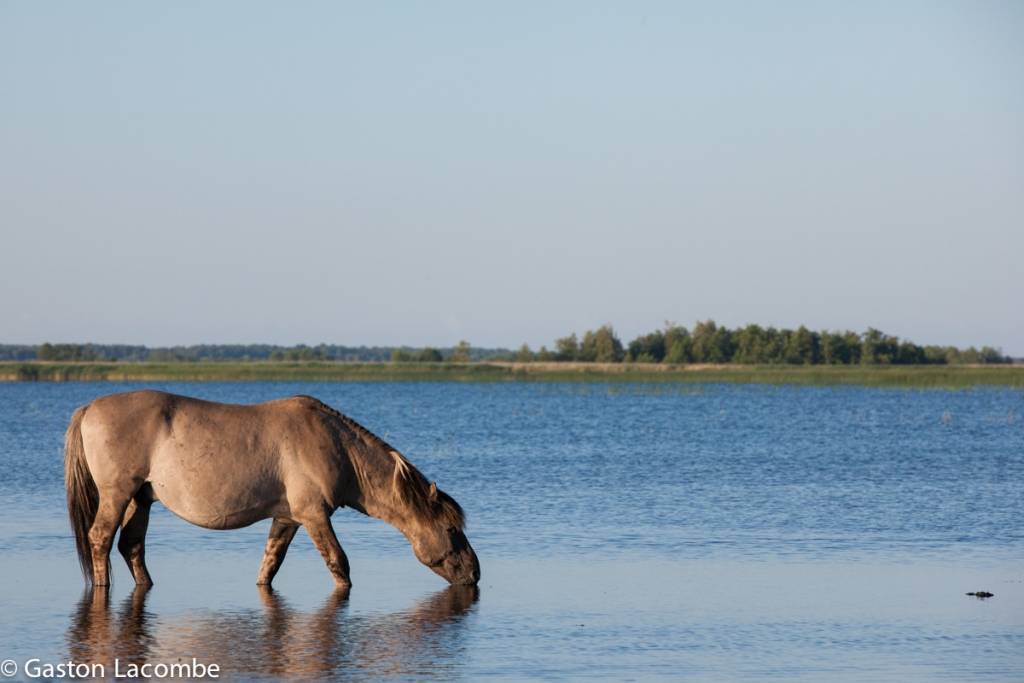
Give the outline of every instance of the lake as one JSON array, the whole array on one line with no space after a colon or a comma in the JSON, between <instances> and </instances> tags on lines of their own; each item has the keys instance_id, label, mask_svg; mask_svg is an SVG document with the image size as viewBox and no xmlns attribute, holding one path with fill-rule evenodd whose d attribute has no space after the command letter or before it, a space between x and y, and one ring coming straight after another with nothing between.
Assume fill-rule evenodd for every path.
<instances>
[{"instance_id":1,"label":"lake","mask_svg":"<svg viewBox=\"0 0 1024 683\"><path fill-rule=\"evenodd\" d=\"M238 531L204 531L155 506L147 540L147 561L156 586L137 593L119 555L113 558L115 584L108 595L84 593L65 513L62 453L64 431L73 408L103 394L142 388L141 383L0 383L0 659L13 659L26 679L25 662L199 662L219 665L224 679L496 679L1013 681L1024 679L1024 391L989 388L958 391L764 386L565 383L161 383L144 385L213 400L248 403L299 393L314 395L358 420L391 443L463 505L483 571L479 591L452 588L416 561L403 537L386 524L343 508L332 519L352 566L354 587L348 597L334 593L332 579L305 533L300 530L270 593L254 586L269 521ZM995 593L989 600L964 595L980 589Z\"/></svg>"}]
</instances>

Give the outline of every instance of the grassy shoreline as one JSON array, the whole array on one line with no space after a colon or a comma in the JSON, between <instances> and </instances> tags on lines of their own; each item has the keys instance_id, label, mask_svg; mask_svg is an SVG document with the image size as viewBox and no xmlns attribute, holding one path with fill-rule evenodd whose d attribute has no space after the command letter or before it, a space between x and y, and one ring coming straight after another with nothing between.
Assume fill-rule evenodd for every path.
<instances>
[{"instance_id":1,"label":"grassy shoreline","mask_svg":"<svg viewBox=\"0 0 1024 683\"><path fill-rule=\"evenodd\" d=\"M485 381L565 381L596 382L741 383L816 385L848 385L921 388L961 388L984 385L1024 388L1024 365L954 366L798 366L693 365L493 362L463 363L355 363L322 361L296 362L247 362L139 363L97 362L0 362L0 381Z\"/></svg>"}]
</instances>

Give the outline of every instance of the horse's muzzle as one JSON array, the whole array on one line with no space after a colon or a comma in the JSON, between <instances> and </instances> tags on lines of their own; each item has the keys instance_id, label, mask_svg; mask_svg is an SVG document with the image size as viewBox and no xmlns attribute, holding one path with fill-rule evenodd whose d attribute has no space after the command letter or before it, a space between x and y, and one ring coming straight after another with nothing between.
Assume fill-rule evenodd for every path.
<instances>
[{"instance_id":1,"label":"horse's muzzle","mask_svg":"<svg viewBox=\"0 0 1024 683\"><path fill-rule=\"evenodd\" d=\"M464 572L461 580L453 582L460 585L475 585L479 582L481 574L479 560L474 550L468 546L468 560L464 565L469 570Z\"/></svg>"},{"instance_id":2,"label":"horse's muzzle","mask_svg":"<svg viewBox=\"0 0 1024 683\"><path fill-rule=\"evenodd\" d=\"M444 578L453 585L476 585L480 578L480 565L475 551L468 545L460 551L448 553L438 564L428 565L436 573Z\"/></svg>"}]
</instances>

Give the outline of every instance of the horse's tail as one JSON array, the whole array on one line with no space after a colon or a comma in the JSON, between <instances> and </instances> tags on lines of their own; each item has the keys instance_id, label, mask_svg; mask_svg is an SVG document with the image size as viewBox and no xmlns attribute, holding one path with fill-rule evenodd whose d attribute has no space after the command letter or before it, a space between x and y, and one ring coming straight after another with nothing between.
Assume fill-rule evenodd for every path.
<instances>
[{"instance_id":1,"label":"horse's tail","mask_svg":"<svg viewBox=\"0 0 1024 683\"><path fill-rule=\"evenodd\" d=\"M99 501L98 489L86 462L81 431L81 423L88 407L87 405L78 408L74 413L66 433L65 444L65 483L69 518L75 537L78 557L82 571L87 581L91 582L93 577L93 563L91 547L89 540L89 531L96 517Z\"/></svg>"}]
</instances>

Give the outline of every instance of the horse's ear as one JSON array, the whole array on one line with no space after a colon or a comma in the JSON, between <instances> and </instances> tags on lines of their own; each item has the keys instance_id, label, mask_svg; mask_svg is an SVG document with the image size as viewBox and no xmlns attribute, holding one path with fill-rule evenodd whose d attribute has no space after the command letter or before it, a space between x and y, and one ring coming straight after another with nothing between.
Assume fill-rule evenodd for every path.
<instances>
[{"instance_id":1,"label":"horse's ear","mask_svg":"<svg viewBox=\"0 0 1024 683\"><path fill-rule=\"evenodd\" d=\"M429 489L429 498L432 502L436 502L438 494L438 490L435 482L431 482Z\"/></svg>"}]
</instances>

